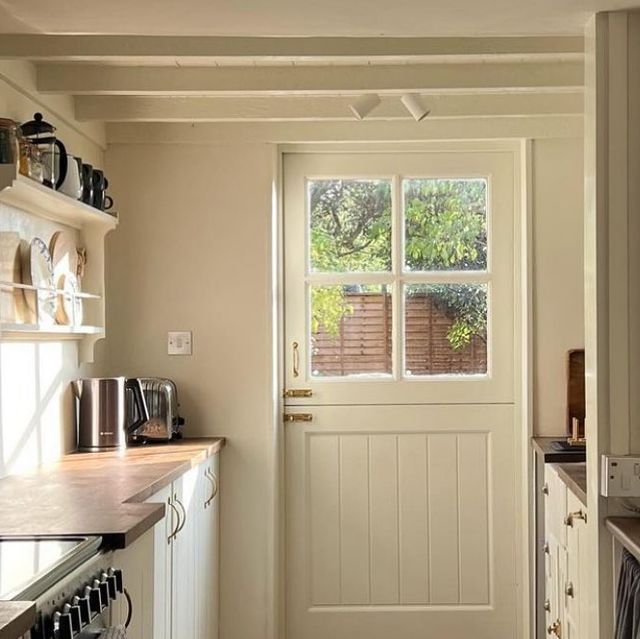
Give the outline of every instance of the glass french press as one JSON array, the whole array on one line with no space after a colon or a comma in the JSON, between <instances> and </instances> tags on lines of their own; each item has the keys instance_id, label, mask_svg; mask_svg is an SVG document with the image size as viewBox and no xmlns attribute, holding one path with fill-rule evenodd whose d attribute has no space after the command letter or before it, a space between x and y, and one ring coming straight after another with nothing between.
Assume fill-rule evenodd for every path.
<instances>
[{"instance_id":1,"label":"glass french press","mask_svg":"<svg viewBox=\"0 0 640 639\"><path fill-rule=\"evenodd\" d=\"M56 128L48 122L44 121L42 113L34 113L34 119L21 125L22 136L31 144L39 149L42 162L43 184L58 190L66 178L68 162L68 158L65 146L55 135Z\"/></svg>"}]
</instances>

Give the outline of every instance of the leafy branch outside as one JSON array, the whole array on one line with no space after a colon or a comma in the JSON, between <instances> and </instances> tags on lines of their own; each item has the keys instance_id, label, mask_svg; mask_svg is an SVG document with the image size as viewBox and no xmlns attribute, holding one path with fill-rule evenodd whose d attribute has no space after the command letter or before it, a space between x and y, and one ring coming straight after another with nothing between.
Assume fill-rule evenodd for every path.
<instances>
[{"instance_id":1,"label":"leafy branch outside","mask_svg":"<svg viewBox=\"0 0 640 639\"><path fill-rule=\"evenodd\" d=\"M485 270L487 264L486 181L482 179L413 179L403 181L405 240L405 270L412 271ZM310 182L311 240L310 249L311 267L316 272L387 272L391 270L391 182L383 180L316 180ZM477 284L415 284L407 287L407 295L428 295L453 322L447 336L453 350L463 349L476 336L486 341L487 300L485 287ZM315 334L322 328L331 335L338 336L343 318L352 312L342 285L312 288L312 329ZM353 285L359 292L372 291L380 292L380 286Z\"/></svg>"}]
</instances>

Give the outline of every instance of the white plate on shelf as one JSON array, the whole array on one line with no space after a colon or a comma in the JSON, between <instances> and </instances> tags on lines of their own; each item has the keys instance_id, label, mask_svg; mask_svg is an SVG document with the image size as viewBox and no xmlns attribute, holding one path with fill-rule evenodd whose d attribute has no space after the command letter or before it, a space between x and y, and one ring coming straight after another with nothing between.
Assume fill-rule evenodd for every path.
<instances>
[{"instance_id":1,"label":"white plate on shelf","mask_svg":"<svg viewBox=\"0 0 640 639\"><path fill-rule=\"evenodd\" d=\"M65 292L58 294L57 298L55 318L58 324L65 325L81 326L83 321L83 303L82 299L76 296L80 291L77 277L71 273L61 274L58 280L58 289Z\"/></svg>"},{"instance_id":2,"label":"white plate on shelf","mask_svg":"<svg viewBox=\"0 0 640 639\"><path fill-rule=\"evenodd\" d=\"M52 260L55 281L58 282L60 276L68 273L76 275L78 268L78 253L75 236L70 232L61 230L54 233L50 240L49 247Z\"/></svg>"},{"instance_id":3,"label":"white plate on shelf","mask_svg":"<svg viewBox=\"0 0 640 639\"><path fill-rule=\"evenodd\" d=\"M23 283L29 285L51 290L39 290L25 295L28 306L36 321L41 324L55 324L55 314L56 300L53 265L49 250L45 242L40 238L36 237L25 248L23 252L22 273Z\"/></svg>"}]
</instances>

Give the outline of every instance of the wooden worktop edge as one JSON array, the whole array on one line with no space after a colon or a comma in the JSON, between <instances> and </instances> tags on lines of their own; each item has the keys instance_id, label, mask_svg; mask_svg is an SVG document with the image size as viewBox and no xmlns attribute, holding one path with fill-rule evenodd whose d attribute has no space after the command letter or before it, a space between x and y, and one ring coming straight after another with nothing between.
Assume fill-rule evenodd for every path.
<instances>
[{"instance_id":1,"label":"wooden worktop edge","mask_svg":"<svg viewBox=\"0 0 640 639\"><path fill-rule=\"evenodd\" d=\"M15 639L22 636L28 632L35 623L36 615L36 609L35 602L13 601L0 601L0 639Z\"/></svg>"},{"instance_id":2,"label":"wooden worktop edge","mask_svg":"<svg viewBox=\"0 0 640 639\"><path fill-rule=\"evenodd\" d=\"M640 517L610 517L605 520L606 527L619 542L637 558L640 559ZM636 530L629 530L633 528Z\"/></svg>"}]
</instances>

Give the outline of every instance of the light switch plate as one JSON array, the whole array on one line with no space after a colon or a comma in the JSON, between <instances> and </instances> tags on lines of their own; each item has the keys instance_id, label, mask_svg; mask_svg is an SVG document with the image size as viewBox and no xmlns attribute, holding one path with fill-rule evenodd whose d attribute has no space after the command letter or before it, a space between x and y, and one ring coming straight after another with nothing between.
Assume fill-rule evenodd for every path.
<instances>
[{"instance_id":1,"label":"light switch plate","mask_svg":"<svg viewBox=\"0 0 640 639\"><path fill-rule=\"evenodd\" d=\"M603 455L601 459L601 494L606 497L640 497L640 456L619 456Z\"/></svg>"},{"instance_id":2,"label":"light switch plate","mask_svg":"<svg viewBox=\"0 0 640 639\"><path fill-rule=\"evenodd\" d=\"M168 355L192 355L192 331L168 331Z\"/></svg>"}]
</instances>

